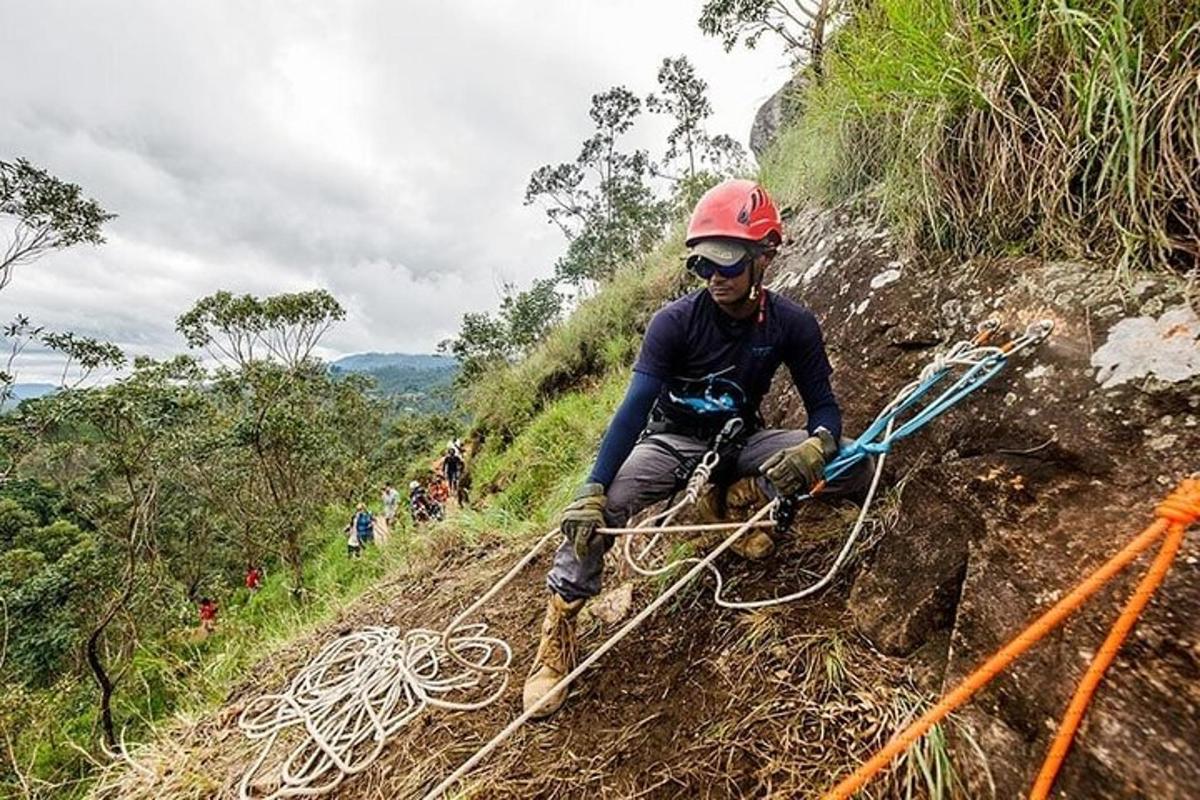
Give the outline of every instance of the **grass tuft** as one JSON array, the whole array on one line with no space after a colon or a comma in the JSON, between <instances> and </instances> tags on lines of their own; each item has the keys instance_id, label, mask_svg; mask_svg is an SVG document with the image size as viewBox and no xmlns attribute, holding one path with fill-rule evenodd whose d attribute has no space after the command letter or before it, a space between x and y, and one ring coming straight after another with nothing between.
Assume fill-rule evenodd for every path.
<instances>
[{"instance_id":1,"label":"grass tuft","mask_svg":"<svg viewBox=\"0 0 1200 800\"><path fill-rule=\"evenodd\" d=\"M1200 5L1156 0L871 0L837 35L828 51L825 81L808 86L798 104L804 110L764 160L763 176L770 189L787 203L837 204L866 189L877 193L886 214L914 246L930 244L968 254L987 252L1054 254L1098 259L1112 263L1117 276L1132 267L1165 266L1186 272L1200 263L1200 104L1195 65L1200 59Z\"/></svg>"}]
</instances>

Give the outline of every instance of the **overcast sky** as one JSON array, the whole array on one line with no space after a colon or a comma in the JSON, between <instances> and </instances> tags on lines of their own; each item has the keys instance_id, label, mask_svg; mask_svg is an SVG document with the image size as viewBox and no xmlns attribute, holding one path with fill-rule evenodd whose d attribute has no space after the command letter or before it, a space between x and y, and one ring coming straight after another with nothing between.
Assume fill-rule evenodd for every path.
<instances>
[{"instance_id":1,"label":"overcast sky","mask_svg":"<svg viewBox=\"0 0 1200 800\"><path fill-rule=\"evenodd\" d=\"M573 160L590 129L590 95L621 83L643 96L654 89L661 58L686 53L708 84L715 112L708 129L746 142L754 111L787 77L784 58L772 42L727 53L695 26L701 0L490 0L431 3L334 0L253 3L211 0L71 1L6 2L0 36L0 159L23 157L78 185L120 217L106 226L107 244L58 252L17 270L12 285L0 292L0 323L21 312L52 329L68 329L114 341L131 354L161 356L185 349L173 321L199 297L220 289L263 295L319 287L332 291L349 313L327 338L325 357L364 351L432 352L438 341L454 334L464 311L495 309L503 281L524 285L549 273L565 242L537 208L522 205L527 178L539 164ZM666 121L644 114L630 142L660 154ZM25 382L52 378L42 358L25 360L18 378Z\"/></svg>"}]
</instances>

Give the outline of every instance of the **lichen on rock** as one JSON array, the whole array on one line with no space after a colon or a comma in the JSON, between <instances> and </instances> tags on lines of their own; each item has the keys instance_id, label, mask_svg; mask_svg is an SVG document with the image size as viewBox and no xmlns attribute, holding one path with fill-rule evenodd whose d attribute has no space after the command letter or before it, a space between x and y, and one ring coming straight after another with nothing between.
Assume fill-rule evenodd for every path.
<instances>
[{"instance_id":1,"label":"lichen on rock","mask_svg":"<svg viewBox=\"0 0 1200 800\"><path fill-rule=\"evenodd\" d=\"M1193 309L1186 305L1166 310L1160 318L1138 317L1123 319L1111 327L1107 342L1093 353L1090 364L1098 369L1096 379L1104 389L1112 388L1132 380L1148 376L1172 383L1176 383L1200 375L1200 320Z\"/></svg>"}]
</instances>

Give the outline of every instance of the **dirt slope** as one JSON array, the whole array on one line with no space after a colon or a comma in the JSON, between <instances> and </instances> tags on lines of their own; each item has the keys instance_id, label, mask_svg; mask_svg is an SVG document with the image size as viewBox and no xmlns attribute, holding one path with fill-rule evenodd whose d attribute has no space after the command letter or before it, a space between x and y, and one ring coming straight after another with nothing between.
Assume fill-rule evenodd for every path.
<instances>
[{"instance_id":1,"label":"dirt slope","mask_svg":"<svg viewBox=\"0 0 1200 800\"><path fill-rule=\"evenodd\" d=\"M883 742L914 709L971 668L1149 521L1154 504L1176 478L1195 468L1200 391L1195 378L1170 381L1148 377L1102 390L1090 361L1122 317L1180 307L1179 290L1163 279L1126 300L1098 285L1103 276L1075 265L1017 260L959 263L903 258L867 209L803 213L789 222L792 237L772 276L776 288L812 306L823 323L850 432L858 428L929 359L935 346L967 336L976 323L994 314L1014 328L1047 316L1059 326L1049 346L895 452L888 477L894 491L874 516L868 547L832 589L811 601L753 615L713 609L708 590L697 587L623 643L577 687L568 706L550 721L524 729L478 771L465 791L471 797L811 797ZM1184 798L1200 783L1200 645L1200 586L1193 533L1161 594L1101 690L1059 784L1059 796L1077 798ZM107 796L169 798L231 796L252 751L234 726L245 699L275 687L336 633L364 624L438 627L489 586L528 545L496 535L469 552L443 551L379 589L348 618L270 659L232 696L226 709L167 740L143 766L156 776L128 774ZM1130 582L1126 579L985 693L952 726L954 756L964 783L957 796L1011 798L1026 792L1059 712ZM332 793L333 798L409 797L433 785L520 712L519 683L534 648L548 556L542 556L483 618L513 645L520 674L500 704L472 715L430 711L396 739L376 764ZM763 565L722 560L742 597L761 597L799 586L829 557L848 519L846 509L815 508L802 517L778 557ZM926 796L915 758L872 787L871 796ZM769 423L802 426L798 397L782 374L766 410ZM614 628L586 614L580 644L592 648ZM638 582L633 608L644 606L657 587ZM943 753L935 743L922 753L932 760Z\"/></svg>"}]
</instances>

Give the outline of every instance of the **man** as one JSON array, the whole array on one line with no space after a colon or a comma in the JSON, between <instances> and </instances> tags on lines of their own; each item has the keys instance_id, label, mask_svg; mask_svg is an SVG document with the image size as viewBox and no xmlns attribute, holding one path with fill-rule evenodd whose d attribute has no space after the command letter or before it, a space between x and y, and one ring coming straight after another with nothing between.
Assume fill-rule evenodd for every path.
<instances>
[{"instance_id":1,"label":"man","mask_svg":"<svg viewBox=\"0 0 1200 800\"><path fill-rule=\"evenodd\" d=\"M374 520L372 514L367 511L364 503L358 503L356 507L356 511L351 521L351 527L353 527L361 546L365 548L365 546L374 542Z\"/></svg>"},{"instance_id":2,"label":"man","mask_svg":"<svg viewBox=\"0 0 1200 800\"><path fill-rule=\"evenodd\" d=\"M399 500L399 494L392 484L387 483L382 491L383 515L389 529L394 523Z\"/></svg>"},{"instance_id":3,"label":"man","mask_svg":"<svg viewBox=\"0 0 1200 800\"><path fill-rule=\"evenodd\" d=\"M764 272L782 241L781 218L767 193L752 180L729 180L705 193L695 208L687 230L688 269L705 281L707 286L665 306L651 319L625 398L608 427L588 481L561 515L563 539L547 579L550 595L537 654L523 691L526 709L542 699L575 664L575 618L586 600L600 592L603 557L614 539L594 533L598 527L624 527L634 513L680 488L699 456L708 450L731 419L741 420L743 433L721 449L723 473L715 477L734 493L752 497L759 506L767 501L766 491L786 495L809 491L822 476L825 464L837 453L843 420L829 381L831 371L818 322L808 309L762 288ZM806 408L808 430L764 429L757 410L779 365L786 364ZM824 496L843 496L864 490L871 468L865 463L825 488ZM763 558L774 549L769 534L745 535L736 550L745 557ZM562 690L538 710L539 717L554 713L567 698Z\"/></svg>"},{"instance_id":4,"label":"man","mask_svg":"<svg viewBox=\"0 0 1200 800\"><path fill-rule=\"evenodd\" d=\"M459 480L464 464L459 439L450 441L443 458L442 465L443 475L450 490L457 490Z\"/></svg>"}]
</instances>

